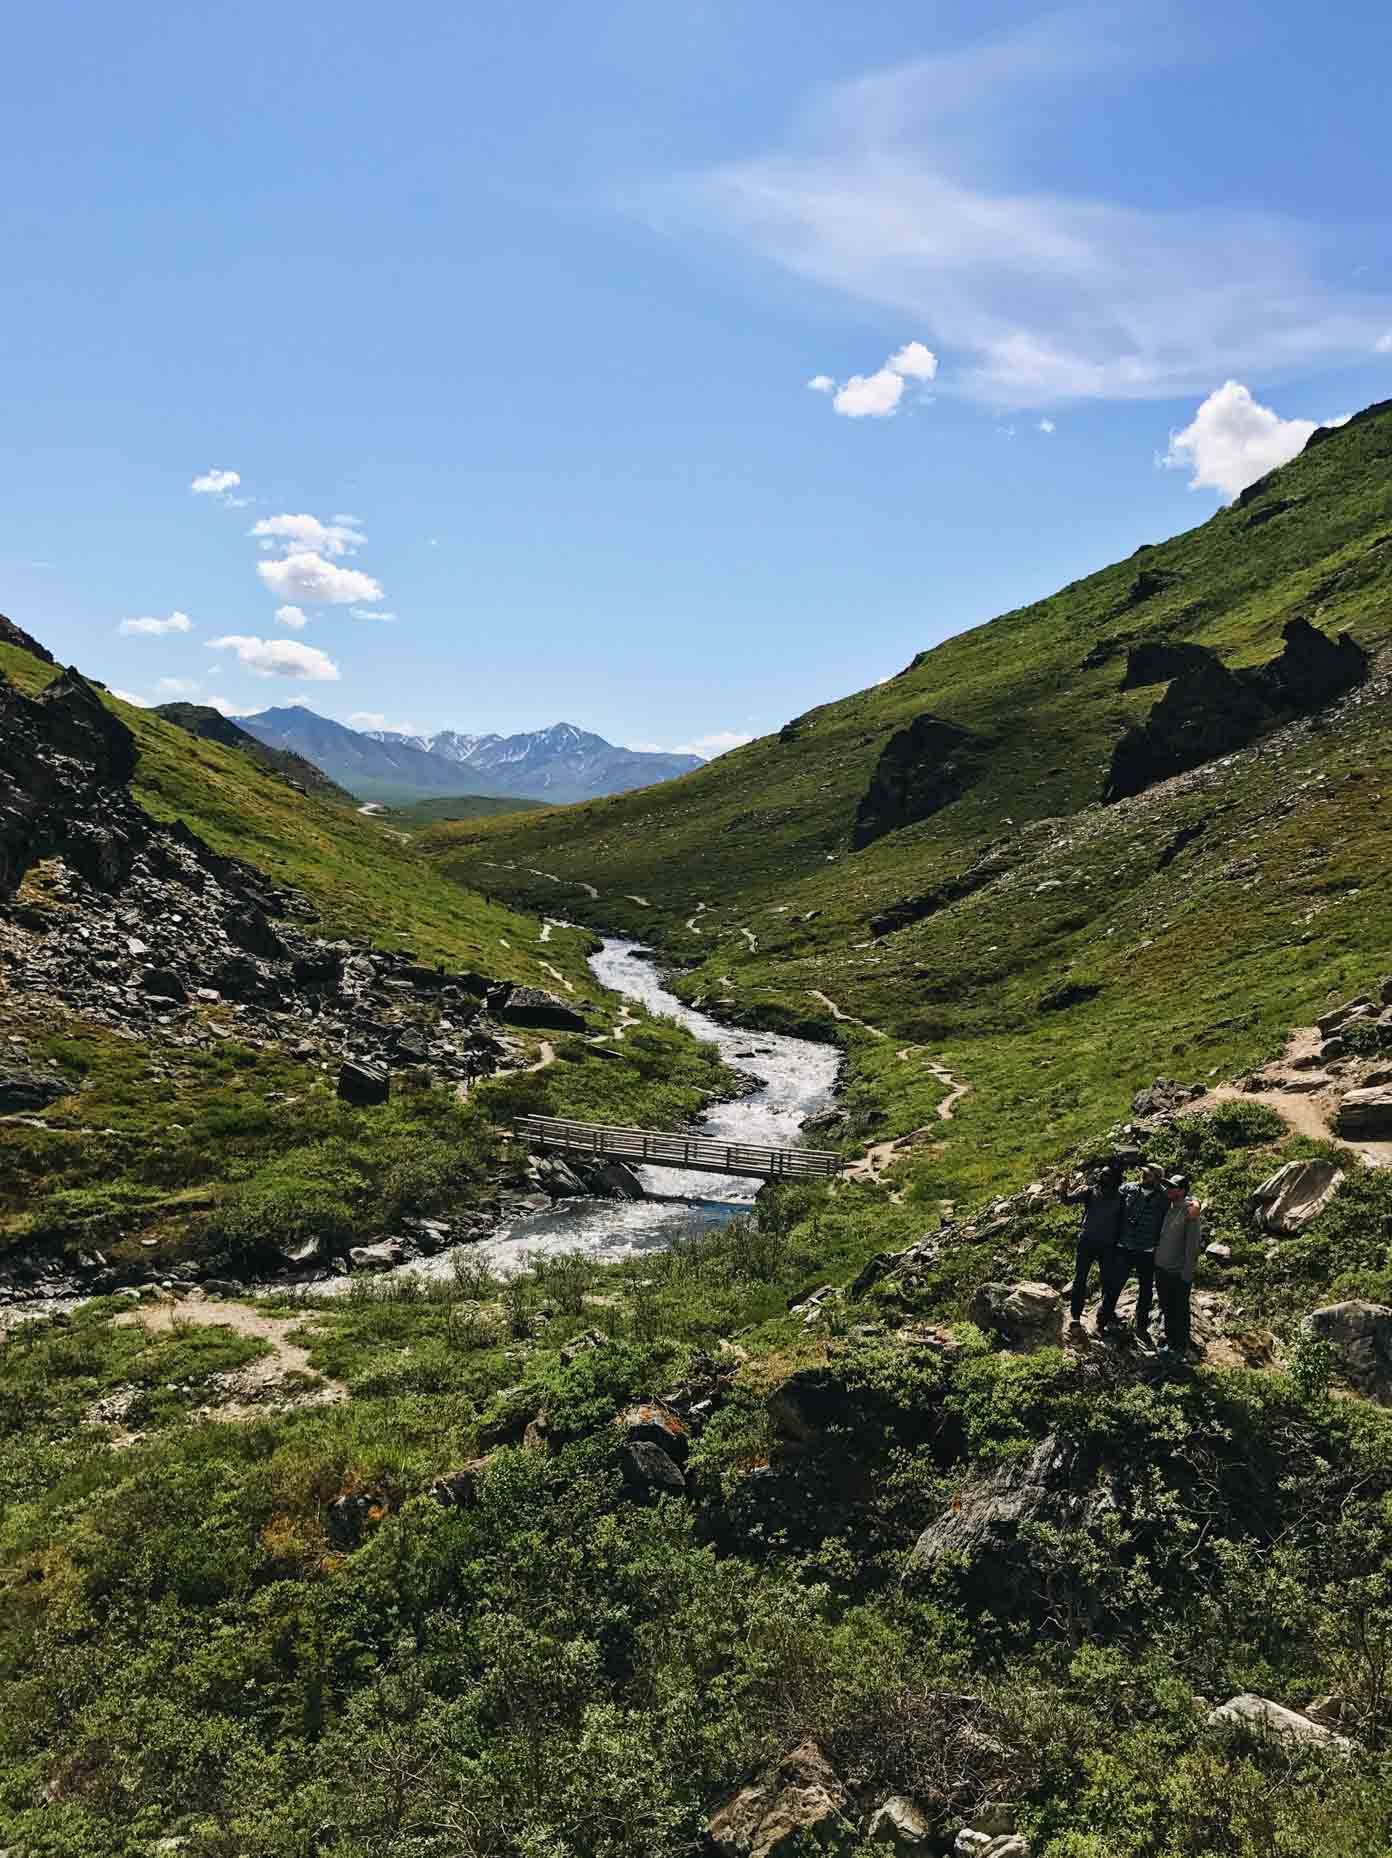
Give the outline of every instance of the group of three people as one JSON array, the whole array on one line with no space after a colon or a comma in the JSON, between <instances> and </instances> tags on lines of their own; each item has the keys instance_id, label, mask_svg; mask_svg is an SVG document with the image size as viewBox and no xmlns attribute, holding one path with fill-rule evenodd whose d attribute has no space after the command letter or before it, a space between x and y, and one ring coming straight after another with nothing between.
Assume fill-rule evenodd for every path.
<instances>
[{"instance_id":1,"label":"group of three people","mask_svg":"<svg viewBox=\"0 0 1392 1858\"><path fill-rule=\"evenodd\" d=\"M1134 1333L1149 1344L1152 1301L1158 1298L1165 1332L1160 1353L1183 1361L1191 1341L1190 1293L1202 1243L1202 1208L1189 1194L1190 1179L1181 1173L1165 1178L1157 1165L1143 1166L1138 1181L1125 1181L1122 1166L1109 1163L1091 1180L1065 1180L1059 1190L1064 1204L1082 1206L1071 1300L1073 1328L1080 1328L1093 1265L1098 1267L1103 1297L1096 1324L1098 1335L1118 1327L1117 1299L1133 1275L1137 1282Z\"/></svg>"}]
</instances>

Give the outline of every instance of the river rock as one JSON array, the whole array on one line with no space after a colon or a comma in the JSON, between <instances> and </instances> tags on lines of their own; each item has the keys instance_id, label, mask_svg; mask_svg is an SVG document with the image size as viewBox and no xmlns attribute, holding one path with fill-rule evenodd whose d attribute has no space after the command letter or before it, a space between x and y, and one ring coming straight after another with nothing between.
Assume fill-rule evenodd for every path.
<instances>
[{"instance_id":1,"label":"river rock","mask_svg":"<svg viewBox=\"0 0 1392 1858\"><path fill-rule=\"evenodd\" d=\"M1251 1204L1262 1230L1276 1234L1293 1234L1312 1222L1326 1207L1346 1177L1335 1161L1320 1158L1289 1162L1255 1189Z\"/></svg>"},{"instance_id":2,"label":"river rock","mask_svg":"<svg viewBox=\"0 0 1392 1858\"><path fill-rule=\"evenodd\" d=\"M1293 1744L1321 1746L1349 1750L1354 1746L1350 1740L1311 1718L1253 1693L1242 1693L1210 1711L1206 1719L1209 1727L1227 1723L1245 1725L1265 1738Z\"/></svg>"},{"instance_id":3,"label":"river rock","mask_svg":"<svg viewBox=\"0 0 1392 1858\"><path fill-rule=\"evenodd\" d=\"M719 1858L794 1858L794 1854L809 1849L848 1856L856 1842L855 1830L848 1816L849 1802L845 1788L818 1745L810 1740L798 1746L724 1804L706 1826L707 1849Z\"/></svg>"}]
</instances>

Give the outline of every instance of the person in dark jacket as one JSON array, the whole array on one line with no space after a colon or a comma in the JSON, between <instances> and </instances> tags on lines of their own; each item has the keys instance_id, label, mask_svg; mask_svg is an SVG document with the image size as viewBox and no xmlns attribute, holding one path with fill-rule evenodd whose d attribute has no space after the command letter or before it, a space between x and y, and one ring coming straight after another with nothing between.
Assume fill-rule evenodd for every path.
<instances>
[{"instance_id":1,"label":"person in dark jacket","mask_svg":"<svg viewBox=\"0 0 1392 1858\"><path fill-rule=\"evenodd\" d=\"M1099 1332L1116 1324L1116 1300L1134 1272L1138 1285L1134 1332L1140 1340L1149 1344L1151 1311L1154 1293L1154 1254L1170 1202L1158 1166L1143 1166L1139 1182L1125 1182L1120 1190L1121 1206L1117 1243L1114 1251L1112 1279L1106 1290L1098 1320Z\"/></svg>"},{"instance_id":2,"label":"person in dark jacket","mask_svg":"<svg viewBox=\"0 0 1392 1858\"><path fill-rule=\"evenodd\" d=\"M1186 1175L1176 1174L1165 1182L1168 1204L1154 1258L1156 1291L1163 1319L1165 1338L1160 1353L1182 1364L1191 1342L1191 1300L1192 1286L1203 1241L1201 1203L1189 1195L1190 1181Z\"/></svg>"},{"instance_id":3,"label":"person in dark jacket","mask_svg":"<svg viewBox=\"0 0 1392 1858\"><path fill-rule=\"evenodd\" d=\"M1072 1325L1080 1328L1093 1264L1098 1267L1099 1281L1104 1293L1114 1271L1114 1252L1118 1234L1122 1205L1121 1195L1122 1169L1110 1164L1091 1183L1081 1180L1065 1181L1060 1188L1060 1198L1064 1205L1081 1206L1082 1212L1076 1243L1075 1268L1070 1301ZM1099 1316L1098 1331L1104 1326Z\"/></svg>"}]
</instances>

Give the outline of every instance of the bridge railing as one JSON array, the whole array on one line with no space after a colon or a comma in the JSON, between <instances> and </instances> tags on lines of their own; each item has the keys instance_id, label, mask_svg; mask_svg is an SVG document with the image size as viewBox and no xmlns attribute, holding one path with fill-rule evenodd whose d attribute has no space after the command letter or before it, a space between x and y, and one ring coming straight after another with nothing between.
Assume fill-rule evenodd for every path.
<instances>
[{"instance_id":1,"label":"bridge railing","mask_svg":"<svg viewBox=\"0 0 1392 1858\"><path fill-rule=\"evenodd\" d=\"M834 1152L799 1148L779 1149L757 1145L725 1143L682 1134L669 1134L619 1126L596 1125L563 1118L524 1116L514 1120L514 1133L533 1147L609 1157L629 1162L760 1178L828 1179L838 1175L844 1159Z\"/></svg>"}]
</instances>

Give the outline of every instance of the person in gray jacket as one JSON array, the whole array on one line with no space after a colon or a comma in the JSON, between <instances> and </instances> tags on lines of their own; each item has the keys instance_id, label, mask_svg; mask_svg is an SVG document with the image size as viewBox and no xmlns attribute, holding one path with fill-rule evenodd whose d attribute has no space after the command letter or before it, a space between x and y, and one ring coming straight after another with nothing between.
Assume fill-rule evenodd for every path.
<instances>
[{"instance_id":1,"label":"person in gray jacket","mask_svg":"<svg viewBox=\"0 0 1392 1858\"><path fill-rule=\"evenodd\" d=\"M1165 1185L1168 1201L1154 1255L1155 1287L1164 1325L1164 1341L1159 1352L1182 1361L1185 1357L1191 1337L1191 1290L1202 1242L1202 1209L1199 1202L1189 1196L1190 1179L1181 1173L1167 1178Z\"/></svg>"}]
</instances>

